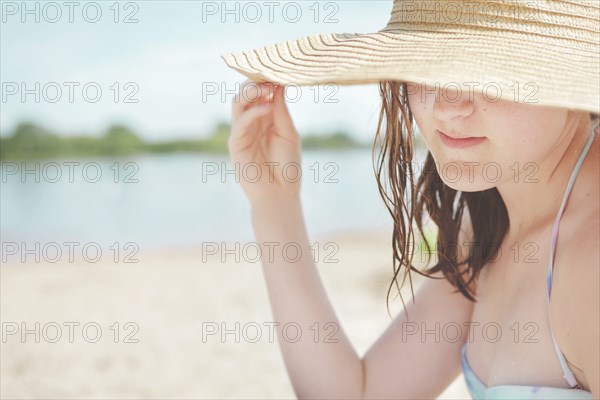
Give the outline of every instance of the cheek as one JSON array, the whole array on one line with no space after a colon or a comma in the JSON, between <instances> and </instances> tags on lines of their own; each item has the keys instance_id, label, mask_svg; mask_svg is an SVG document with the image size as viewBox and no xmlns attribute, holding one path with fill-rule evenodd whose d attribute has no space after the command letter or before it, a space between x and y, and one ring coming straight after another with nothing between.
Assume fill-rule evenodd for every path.
<instances>
[{"instance_id":1,"label":"cheek","mask_svg":"<svg viewBox=\"0 0 600 400\"><path fill-rule=\"evenodd\" d=\"M502 176L512 180L525 176L532 178L536 174L541 163L548 158L562 138L565 127L568 122L568 112L562 110L550 108L508 104L504 107L491 108L486 122L491 133L490 149L487 160L501 166Z\"/></svg>"},{"instance_id":2,"label":"cheek","mask_svg":"<svg viewBox=\"0 0 600 400\"><path fill-rule=\"evenodd\" d=\"M423 102L419 93L414 94L409 94L408 97L410 109L412 113L418 127L421 132L427 131L427 124L433 120L433 115L432 111L426 102Z\"/></svg>"},{"instance_id":3,"label":"cheek","mask_svg":"<svg viewBox=\"0 0 600 400\"><path fill-rule=\"evenodd\" d=\"M430 108L428 102L434 96L428 95L430 96L423 96L420 89L411 89L409 86L408 91L408 96L409 104L413 113L421 113L421 114Z\"/></svg>"},{"instance_id":4,"label":"cheek","mask_svg":"<svg viewBox=\"0 0 600 400\"><path fill-rule=\"evenodd\" d=\"M563 111L548 107L535 107L531 106L527 107L520 105L509 105L500 112L495 115L501 119L496 118L495 125L499 127L504 127L499 130L500 135L497 138L504 144L512 148L515 148L517 152L524 152L526 148L533 153L542 152L547 149L554 143L559 140L567 120L568 113Z\"/></svg>"},{"instance_id":5,"label":"cheek","mask_svg":"<svg viewBox=\"0 0 600 400\"><path fill-rule=\"evenodd\" d=\"M409 106L414 115L415 115L420 111L421 107L419 96L414 94L409 94L408 97Z\"/></svg>"}]
</instances>

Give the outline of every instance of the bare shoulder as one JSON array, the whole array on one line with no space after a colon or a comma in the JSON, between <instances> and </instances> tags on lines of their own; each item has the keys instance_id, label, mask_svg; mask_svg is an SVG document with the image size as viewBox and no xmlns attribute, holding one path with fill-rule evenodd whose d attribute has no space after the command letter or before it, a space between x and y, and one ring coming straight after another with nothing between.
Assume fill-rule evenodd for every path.
<instances>
[{"instance_id":1,"label":"bare shoulder","mask_svg":"<svg viewBox=\"0 0 600 400\"><path fill-rule=\"evenodd\" d=\"M585 220L581 221L568 237L563 236L561 254L560 258L555 258L556 300L554 298L554 284L552 295L552 306L557 308L559 312L557 317L566 322L574 318L578 320L583 318L599 320L600 303L598 299L600 287L600 211L595 205Z\"/></svg>"},{"instance_id":2,"label":"bare shoulder","mask_svg":"<svg viewBox=\"0 0 600 400\"><path fill-rule=\"evenodd\" d=\"M554 273L555 274L556 298L553 283L552 300L552 306L565 311L559 313L558 318L569 318L579 314L572 311L590 309L585 305L587 296L598 294L600 273L600 187L598 183L598 173L600 158L599 140L596 140L587 157L573 188L568 204L559 226L559 235L556 249ZM570 306L565 309L562 304ZM574 310L571 306L577 306Z\"/></svg>"},{"instance_id":3,"label":"bare shoulder","mask_svg":"<svg viewBox=\"0 0 600 400\"><path fill-rule=\"evenodd\" d=\"M580 381L585 382L594 395L598 397L600 369L599 352L600 334L599 330L600 318L600 209L597 168L594 185L580 185L574 200L569 217L569 223L564 225L561 220L560 231L555 262L551 308L552 329L559 345Z\"/></svg>"},{"instance_id":4,"label":"bare shoulder","mask_svg":"<svg viewBox=\"0 0 600 400\"><path fill-rule=\"evenodd\" d=\"M561 221L555 261L555 271L557 279L557 300L561 303L579 302L575 304L578 310L585 309L586 296L598 293L600 277L600 190L598 183L599 153L590 149L590 158L586 160L586 168L581 170L582 174L575 182L569 203ZM566 314L578 314L566 309Z\"/></svg>"}]
</instances>

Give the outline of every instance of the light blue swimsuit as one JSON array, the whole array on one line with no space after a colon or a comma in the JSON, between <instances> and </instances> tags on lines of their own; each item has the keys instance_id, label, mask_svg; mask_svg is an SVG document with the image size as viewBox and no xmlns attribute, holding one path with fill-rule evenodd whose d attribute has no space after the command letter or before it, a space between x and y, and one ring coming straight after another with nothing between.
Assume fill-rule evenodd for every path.
<instances>
[{"instance_id":1,"label":"light blue swimsuit","mask_svg":"<svg viewBox=\"0 0 600 400\"><path fill-rule=\"evenodd\" d=\"M570 388L517 385L501 385L486 387L476 375L469 365L466 355L466 342L461 351L463 375L472 398L477 400L482 399L490 400L511 399L531 400L535 399L554 400L565 400L569 399L588 400L593 400L591 392L583 390L576 380L553 336L550 331L555 350L564 373L563 376ZM547 277L548 315L550 310L550 299L552 283L553 260L558 232L558 225L574 182L585 157L592 143L594 135L592 131L571 174L563 200L557 216L553 225L551 243L550 256Z\"/></svg>"}]
</instances>

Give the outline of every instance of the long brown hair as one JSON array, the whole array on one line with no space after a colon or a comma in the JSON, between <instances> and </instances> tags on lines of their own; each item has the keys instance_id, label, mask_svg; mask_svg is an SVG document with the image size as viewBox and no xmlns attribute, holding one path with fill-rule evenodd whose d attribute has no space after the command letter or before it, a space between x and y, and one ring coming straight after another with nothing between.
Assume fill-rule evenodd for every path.
<instances>
[{"instance_id":1,"label":"long brown hair","mask_svg":"<svg viewBox=\"0 0 600 400\"><path fill-rule=\"evenodd\" d=\"M494 260L509 226L508 212L497 188L474 192L460 192L444 184L437 171L433 157L429 151L416 184L413 179L415 124L409 105L406 83L398 81L380 81L379 87L382 104L375 141L373 145L373 166L380 194L393 220L392 246L393 250L393 278L388 288L386 302L389 311L389 299L393 286L397 288L402 304L406 308L400 289L408 276L414 303L414 295L411 271L427 277L440 271L449 282L468 299L475 302L472 284L488 261ZM435 253L439 262L421 272L412 265L415 239L414 224L424 239L423 217L428 215L438 228ZM458 260L458 235L465 207L469 213L474 242L469 247L469 253L464 260ZM422 244L427 247L428 265L432 254L430 244L425 239ZM385 137L380 135L385 120ZM403 269L402 280L398 285L398 276ZM379 151L377 160L374 155L376 147ZM388 182L383 181L387 175Z\"/></svg>"}]
</instances>

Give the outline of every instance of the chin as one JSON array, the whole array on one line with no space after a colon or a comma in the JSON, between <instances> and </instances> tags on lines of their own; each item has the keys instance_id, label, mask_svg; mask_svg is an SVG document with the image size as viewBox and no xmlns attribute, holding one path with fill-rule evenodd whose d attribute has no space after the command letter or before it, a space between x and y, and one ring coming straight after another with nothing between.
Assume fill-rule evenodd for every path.
<instances>
[{"instance_id":1,"label":"chin","mask_svg":"<svg viewBox=\"0 0 600 400\"><path fill-rule=\"evenodd\" d=\"M432 154L439 177L444 184L453 189L464 192L477 192L486 190L498 186L502 176L500 167L498 163L488 163L478 160L466 160L450 159L444 156L438 159Z\"/></svg>"},{"instance_id":2,"label":"chin","mask_svg":"<svg viewBox=\"0 0 600 400\"><path fill-rule=\"evenodd\" d=\"M442 180L446 185L455 190L463 192L478 192L490 189L497 186L485 181L481 182L465 180L454 181L449 181L442 179Z\"/></svg>"}]
</instances>

